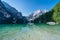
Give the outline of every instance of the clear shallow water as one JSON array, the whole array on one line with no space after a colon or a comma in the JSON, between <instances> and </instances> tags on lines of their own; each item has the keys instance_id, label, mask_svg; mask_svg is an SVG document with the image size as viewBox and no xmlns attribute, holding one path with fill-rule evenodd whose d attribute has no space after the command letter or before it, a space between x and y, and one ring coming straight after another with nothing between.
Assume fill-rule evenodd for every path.
<instances>
[{"instance_id":1,"label":"clear shallow water","mask_svg":"<svg viewBox=\"0 0 60 40\"><path fill-rule=\"evenodd\" d=\"M28 25L20 24L14 24L16 25L12 24L4 24L0 25L0 40L60 40L60 25L56 25L52 26L44 24L26 24Z\"/></svg>"}]
</instances>

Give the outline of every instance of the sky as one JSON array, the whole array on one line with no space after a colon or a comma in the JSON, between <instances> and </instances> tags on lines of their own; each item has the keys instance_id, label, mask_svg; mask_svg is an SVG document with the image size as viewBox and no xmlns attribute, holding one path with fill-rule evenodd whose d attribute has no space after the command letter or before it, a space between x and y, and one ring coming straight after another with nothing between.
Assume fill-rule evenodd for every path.
<instances>
[{"instance_id":1,"label":"sky","mask_svg":"<svg viewBox=\"0 0 60 40\"><path fill-rule=\"evenodd\" d=\"M59 1L60 3L60 0L1 0L7 2L8 4L15 8L20 12L23 12L21 13L25 16L27 16L37 10L41 9L42 10L46 10L44 9L49 10L51 10Z\"/></svg>"}]
</instances>

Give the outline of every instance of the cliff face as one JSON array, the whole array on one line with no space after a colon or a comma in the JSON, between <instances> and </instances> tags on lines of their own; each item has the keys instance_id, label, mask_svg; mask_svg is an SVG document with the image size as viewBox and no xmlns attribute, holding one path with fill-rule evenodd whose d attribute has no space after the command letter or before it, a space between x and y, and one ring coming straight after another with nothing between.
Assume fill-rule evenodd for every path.
<instances>
[{"instance_id":1,"label":"cliff face","mask_svg":"<svg viewBox=\"0 0 60 40\"><path fill-rule=\"evenodd\" d=\"M1 1L1 0L0 1L0 23L8 23L6 22L7 18L10 18L11 14L10 16L9 13L6 11L5 7ZM7 16L9 15L9 16L9 17Z\"/></svg>"},{"instance_id":2,"label":"cliff face","mask_svg":"<svg viewBox=\"0 0 60 40\"><path fill-rule=\"evenodd\" d=\"M27 22L23 20L23 18L22 13L17 11L16 9L12 7L8 4L7 3L0 0L0 24L11 23L23 23ZM27 19L26 18L26 20L27 20ZM19 20L19 21L18 22L18 20Z\"/></svg>"}]
</instances>

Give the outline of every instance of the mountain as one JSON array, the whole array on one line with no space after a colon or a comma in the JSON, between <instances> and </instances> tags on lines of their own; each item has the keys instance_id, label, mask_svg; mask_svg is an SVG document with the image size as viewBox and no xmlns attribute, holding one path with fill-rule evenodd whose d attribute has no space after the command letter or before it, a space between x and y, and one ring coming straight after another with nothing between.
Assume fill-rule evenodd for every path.
<instances>
[{"instance_id":1,"label":"mountain","mask_svg":"<svg viewBox=\"0 0 60 40\"><path fill-rule=\"evenodd\" d=\"M4 24L9 23L7 24L12 23L20 23L18 24L22 23L26 23L27 21L26 17L23 16L22 13L17 11L16 9L5 2L0 0L0 24ZM26 20L26 21L25 22L25 20Z\"/></svg>"},{"instance_id":2,"label":"mountain","mask_svg":"<svg viewBox=\"0 0 60 40\"><path fill-rule=\"evenodd\" d=\"M12 17L11 16L6 10L5 7L1 1L1 0L0 1L0 23L7 23L6 20L7 20ZM9 16L8 17L8 15L9 15Z\"/></svg>"},{"instance_id":3,"label":"mountain","mask_svg":"<svg viewBox=\"0 0 60 40\"><path fill-rule=\"evenodd\" d=\"M17 23L18 24L23 23L27 23L29 21L30 22L37 23L41 23L52 22L52 21L60 23L60 2L53 8L49 11L47 10L37 10L31 14L27 17L22 15L22 13L18 11L13 7L9 5L9 4L5 2L0 0L0 24L4 24L8 23L6 24L11 23Z\"/></svg>"},{"instance_id":4,"label":"mountain","mask_svg":"<svg viewBox=\"0 0 60 40\"><path fill-rule=\"evenodd\" d=\"M29 21L30 21L34 23L42 23L53 22L60 23L60 1L57 5L56 3L56 7L55 5L50 11L44 10L38 10L34 12L34 13L29 16Z\"/></svg>"},{"instance_id":5,"label":"mountain","mask_svg":"<svg viewBox=\"0 0 60 40\"><path fill-rule=\"evenodd\" d=\"M4 5L7 11L13 15L14 16L16 16L18 12L14 7L12 7L7 3L3 1L2 2Z\"/></svg>"},{"instance_id":6,"label":"mountain","mask_svg":"<svg viewBox=\"0 0 60 40\"><path fill-rule=\"evenodd\" d=\"M52 22L53 20L52 19L53 13L52 9L51 11L47 12L44 14L39 16L38 18L34 19L34 21L32 22L37 23L41 23Z\"/></svg>"},{"instance_id":7,"label":"mountain","mask_svg":"<svg viewBox=\"0 0 60 40\"><path fill-rule=\"evenodd\" d=\"M36 10L33 15L33 16L45 14L44 13L48 12L48 10Z\"/></svg>"},{"instance_id":8,"label":"mountain","mask_svg":"<svg viewBox=\"0 0 60 40\"><path fill-rule=\"evenodd\" d=\"M46 13L47 12L49 11L47 10L36 10L34 13L30 14L28 18L30 19L28 20L33 20Z\"/></svg>"},{"instance_id":9,"label":"mountain","mask_svg":"<svg viewBox=\"0 0 60 40\"><path fill-rule=\"evenodd\" d=\"M42 15L41 15L35 19L34 20L33 22L36 23L40 23L53 22L60 23L60 1L57 5L56 3L56 6L55 6L49 11Z\"/></svg>"},{"instance_id":10,"label":"mountain","mask_svg":"<svg viewBox=\"0 0 60 40\"><path fill-rule=\"evenodd\" d=\"M38 17L41 15L45 14L45 13L49 11L47 10L36 10L33 15L33 17L37 18Z\"/></svg>"}]
</instances>

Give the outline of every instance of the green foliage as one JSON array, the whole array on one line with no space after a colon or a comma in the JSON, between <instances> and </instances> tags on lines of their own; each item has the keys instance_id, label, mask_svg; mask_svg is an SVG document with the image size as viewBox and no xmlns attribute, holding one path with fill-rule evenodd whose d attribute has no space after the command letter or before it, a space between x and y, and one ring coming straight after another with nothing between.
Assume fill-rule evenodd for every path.
<instances>
[{"instance_id":1,"label":"green foliage","mask_svg":"<svg viewBox=\"0 0 60 40\"><path fill-rule=\"evenodd\" d=\"M44 14L39 16L39 17L34 20L34 23L40 23L38 22L44 23L52 21L60 23L60 1L52 10Z\"/></svg>"},{"instance_id":2,"label":"green foliage","mask_svg":"<svg viewBox=\"0 0 60 40\"><path fill-rule=\"evenodd\" d=\"M53 15L53 17L52 17L54 21L59 22L60 24L60 2L52 9L54 10Z\"/></svg>"}]
</instances>

